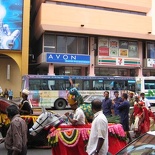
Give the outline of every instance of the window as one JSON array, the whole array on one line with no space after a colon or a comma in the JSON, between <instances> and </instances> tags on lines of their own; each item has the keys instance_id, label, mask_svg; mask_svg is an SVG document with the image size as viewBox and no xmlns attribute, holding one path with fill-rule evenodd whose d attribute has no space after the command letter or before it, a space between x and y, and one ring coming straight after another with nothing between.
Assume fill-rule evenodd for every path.
<instances>
[{"instance_id":1,"label":"window","mask_svg":"<svg viewBox=\"0 0 155 155\"><path fill-rule=\"evenodd\" d=\"M67 53L76 54L77 54L77 37L67 37Z\"/></svg>"},{"instance_id":2,"label":"window","mask_svg":"<svg viewBox=\"0 0 155 155\"><path fill-rule=\"evenodd\" d=\"M45 34L44 37L44 52L56 52L56 37L53 35L49 34Z\"/></svg>"},{"instance_id":3,"label":"window","mask_svg":"<svg viewBox=\"0 0 155 155\"><path fill-rule=\"evenodd\" d=\"M57 36L57 53L66 53L66 37L64 36Z\"/></svg>"},{"instance_id":4,"label":"window","mask_svg":"<svg viewBox=\"0 0 155 155\"><path fill-rule=\"evenodd\" d=\"M78 54L88 54L88 38L84 37L78 37Z\"/></svg>"},{"instance_id":5,"label":"window","mask_svg":"<svg viewBox=\"0 0 155 155\"><path fill-rule=\"evenodd\" d=\"M62 36L48 33L47 35L45 32L44 37L44 52L61 53L78 54L87 54L88 56L88 37L72 36L60 35Z\"/></svg>"},{"instance_id":6,"label":"window","mask_svg":"<svg viewBox=\"0 0 155 155\"><path fill-rule=\"evenodd\" d=\"M155 43L147 43L147 58L150 58L155 59Z\"/></svg>"},{"instance_id":7,"label":"window","mask_svg":"<svg viewBox=\"0 0 155 155\"><path fill-rule=\"evenodd\" d=\"M144 85L145 83L144 87L145 85L145 89L155 89L155 80L144 80Z\"/></svg>"}]
</instances>

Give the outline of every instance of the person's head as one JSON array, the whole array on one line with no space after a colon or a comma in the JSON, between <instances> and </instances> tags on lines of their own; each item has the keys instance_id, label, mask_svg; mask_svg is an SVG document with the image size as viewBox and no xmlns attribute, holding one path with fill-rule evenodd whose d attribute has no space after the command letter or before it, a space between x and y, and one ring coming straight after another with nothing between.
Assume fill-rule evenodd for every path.
<instances>
[{"instance_id":1,"label":"person's head","mask_svg":"<svg viewBox=\"0 0 155 155\"><path fill-rule=\"evenodd\" d=\"M139 96L135 96L135 101L138 102L139 100Z\"/></svg>"},{"instance_id":2,"label":"person's head","mask_svg":"<svg viewBox=\"0 0 155 155\"><path fill-rule=\"evenodd\" d=\"M104 92L104 97L107 98L109 98L109 92L107 91Z\"/></svg>"},{"instance_id":3,"label":"person's head","mask_svg":"<svg viewBox=\"0 0 155 155\"><path fill-rule=\"evenodd\" d=\"M132 98L133 98L134 94L134 92L129 92L129 97Z\"/></svg>"},{"instance_id":4,"label":"person's head","mask_svg":"<svg viewBox=\"0 0 155 155\"><path fill-rule=\"evenodd\" d=\"M29 90L25 89L23 89L22 94L22 98L26 98L25 99L27 98L29 94Z\"/></svg>"},{"instance_id":5,"label":"person's head","mask_svg":"<svg viewBox=\"0 0 155 155\"><path fill-rule=\"evenodd\" d=\"M142 98L143 100L145 98L145 94L143 93L140 94L140 95Z\"/></svg>"},{"instance_id":6,"label":"person's head","mask_svg":"<svg viewBox=\"0 0 155 155\"><path fill-rule=\"evenodd\" d=\"M118 91L114 91L114 96L117 98L119 96L119 92Z\"/></svg>"},{"instance_id":7,"label":"person's head","mask_svg":"<svg viewBox=\"0 0 155 155\"><path fill-rule=\"evenodd\" d=\"M15 105L11 105L7 107L6 112L9 118L12 119L15 115L19 114L19 110L17 106Z\"/></svg>"},{"instance_id":8,"label":"person's head","mask_svg":"<svg viewBox=\"0 0 155 155\"><path fill-rule=\"evenodd\" d=\"M78 107L78 103L76 101L74 104L70 104L71 109L76 110Z\"/></svg>"},{"instance_id":9,"label":"person's head","mask_svg":"<svg viewBox=\"0 0 155 155\"><path fill-rule=\"evenodd\" d=\"M97 99L95 99L91 102L92 108L93 113L95 113L101 110L102 108L102 104L101 100Z\"/></svg>"},{"instance_id":10,"label":"person's head","mask_svg":"<svg viewBox=\"0 0 155 155\"><path fill-rule=\"evenodd\" d=\"M144 106L144 102L141 101L139 102L138 103L141 108Z\"/></svg>"},{"instance_id":11,"label":"person's head","mask_svg":"<svg viewBox=\"0 0 155 155\"><path fill-rule=\"evenodd\" d=\"M122 99L125 100L127 100L128 96L127 93L123 93L122 95Z\"/></svg>"}]
</instances>

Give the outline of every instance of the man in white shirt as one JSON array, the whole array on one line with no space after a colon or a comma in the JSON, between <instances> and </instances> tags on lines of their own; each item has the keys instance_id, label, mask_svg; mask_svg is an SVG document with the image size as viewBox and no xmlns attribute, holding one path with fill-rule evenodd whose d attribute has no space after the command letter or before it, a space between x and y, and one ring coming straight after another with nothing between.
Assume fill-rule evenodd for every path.
<instances>
[{"instance_id":1,"label":"man in white shirt","mask_svg":"<svg viewBox=\"0 0 155 155\"><path fill-rule=\"evenodd\" d=\"M87 151L88 155L107 155L108 151L108 122L106 117L105 116L102 111L102 102L100 100L96 99L94 100L93 100L91 104L92 104L92 110L94 114L94 119L92 123L90 135L88 143L86 153Z\"/></svg>"},{"instance_id":2,"label":"man in white shirt","mask_svg":"<svg viewBox=\"0 0 155 155\"><path fill-rule=\"evenodd\" d=\"M65 113L66 117L67 117L69 122L73 125L84 125L86 120L85 115L83 111L79 106L78 108L78 103L76 102L72 103L73 104L69 103L71 107L72 110L73 108L73 118L71 118L69 112Z\"/></svg>"},{"instance_id":3,"label":"man in white shirt","mask_svg":"<svg viewBox=\"0 0 155 155\"><path fill-rule=\"evenodd\" d=\"M149 101L146 97L145 99L145 93L141 93L140 96L141 97L140 100L141 101L145 103L145 107L149 109L151 108L151 106Z\"/></svg>"}]
</instances>

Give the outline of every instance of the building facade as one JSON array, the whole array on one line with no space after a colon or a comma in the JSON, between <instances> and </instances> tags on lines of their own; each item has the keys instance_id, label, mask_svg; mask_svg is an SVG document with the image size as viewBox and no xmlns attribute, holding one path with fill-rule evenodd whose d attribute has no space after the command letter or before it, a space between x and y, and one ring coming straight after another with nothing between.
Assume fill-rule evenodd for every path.
<instances>
[{"instance_id":1,"label":"building facade","mask_svg":"<svg viewBox=\"0 0 155 155\"><path fill-rule=\"evenodd\" d=\"M142 76L155 75L154 66L155 68L155 33L154 18L155 8L153 0L97 0L79 0L41 0L38 2L37 0L32 4L34 12L32 15L33 16L32 29L32 35L31 39L33 43L32 50L37 62L35 69L33 65L33 69L32 73L39 74L62 75L87 75L91 76L100 75L123 76Z\"/></svg>"}]
</instances>

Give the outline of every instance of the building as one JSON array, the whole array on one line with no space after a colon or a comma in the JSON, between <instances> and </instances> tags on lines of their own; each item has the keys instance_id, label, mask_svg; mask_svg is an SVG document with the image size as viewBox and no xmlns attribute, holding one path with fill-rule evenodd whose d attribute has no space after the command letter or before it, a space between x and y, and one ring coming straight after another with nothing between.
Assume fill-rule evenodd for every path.
<instances>
[{"instance_id":1,"label":"building","mask_svg":"<svg viewBox=\"0 0 155 155\"><path fill-rule=\"evenodd\" d=\"M30 0L10 0L6 1L0 1L0 85L4 91L5 88L10 89L10 87L13 91L14 95L14 97L18 97L20 96L22 80L21 79L22 75L27 74L28 74L28 69L29 47L29 31L30 9Z\"/></svg>"},{"instance_id":2,"label":"building","mask_svg":"<svg viewBox=\"0 0 155 155\"><path fill-rule=\"evenodd\" d=\"M129 76L155 75L154 66L155 68L155 26L154 24L155 20L153 15L155 15L155 3L151 0L95 0L50 0L34 0L32 6L33 13L31 15L32 32L31 41L33 42L32 51L37 62L35 68L33 63L31 68L31 72L37 74L44 74L57 75L61 74L74 75L91 75L89 76L102 75Z\"/></svg>"},{"instance_id":3,"label":"building","mask_svg":"<svg viewBox=\"0 0 155 155\"><path fill-rule=\"evenodd\" d=\"M91 76L100 75L123 76L148 76L150 75L155 76L154 66L155 68L155 2L152 0L85 0L33 0L25 0L23 7L23 25L22 33L23 31L21 48L17 51L13 50L1 50L0 64L3 60L3 64L0 69L5 68L3 71L3 79L0 75L0 86L9 88L11 83L15 88L21 89L21 82L18 83L14 81L20 81L22 75L27 74L71 75L86 75ZM9 73L9 67L11 75L9 80L7 80L6 71ZM30 42L29 39L29 26L30 28ZM30 15L30 27L29 24L29 13ZM13 61L12 63L8 61ZM14 62L15 68L13 65Z\"/></svg>"}]
</instances>

